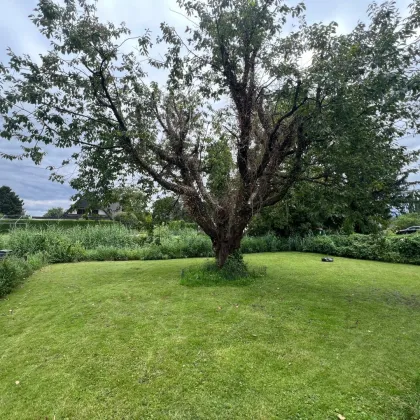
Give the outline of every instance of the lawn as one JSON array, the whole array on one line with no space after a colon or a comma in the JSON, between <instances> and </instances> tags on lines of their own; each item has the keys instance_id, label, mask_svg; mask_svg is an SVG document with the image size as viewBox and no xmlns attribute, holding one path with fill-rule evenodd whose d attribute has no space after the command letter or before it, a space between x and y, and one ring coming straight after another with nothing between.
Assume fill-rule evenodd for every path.
<instances>
[{"instance_id":1,"label":"lawn","mask_svg":"<svg viewBox=\"0 0 420 420\"><path fill-rule=\"evenodd\" d=\"M197 287L180 286L180 270L201 260L145 261L65 264L49 266L36 273L19 289L0 303L0 419L138 419L142 418L201 419L337 419L339 414L349 419L420 419L420 267L336 258L334 263L320 263L320 255L291 253L248 255L246 261L267 266L267 276L246 285L229 284Z\"/></svg>"}]
</instances>

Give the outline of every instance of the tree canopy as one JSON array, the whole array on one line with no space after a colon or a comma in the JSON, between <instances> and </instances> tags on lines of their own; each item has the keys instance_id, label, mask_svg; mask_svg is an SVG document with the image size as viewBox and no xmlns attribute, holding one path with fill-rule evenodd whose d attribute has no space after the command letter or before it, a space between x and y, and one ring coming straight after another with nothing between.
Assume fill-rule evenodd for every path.
<instances>
[{"instance_id":1,"label":"tree canopy","mask_svg":"<svg viewBox=\"0 0 420 420\"><path fill-rule=\"evenodd\" d=\"M160 198L155 200L152 205L152 215L154 223L166 223L173 220L184 220L189 218L185 213L182 203L179 198L171 196L166 197Z\"/></svg>"},{"instance_id":2,"label":"tree canopy","mask_svg":"<svg viewBox=\"0 0 420 420\"><path fill-rule=\"evenodd\" d=\"M49 208L48 210L44 215L43 217L55 218L59 218L63 216L64 214L64 209L60 207Z\"/></svg>"},{"instance_id":3,"label":"tree canopy","mask_svg":"<svg viewBox=\"0 0 420 420\"><path fill-rule=\"evenodd\" d=\"M24 203L14 191L10 187L6 186L2 186L0 189L0 213L5 215L12 216L20 216L24 214L24 210L23 207Z\"/></svg>"},{"instance_id":4,"label":"tree canopy","mask_svg":"<svg viewBox=\"0 0 420 420\"><path fill-rule=\"evenodd\" d=\"M349 34L338 34L336 22L307 25L302 2L293 7L281 0L177 0L190 26L183 37L167 24L163 24L157 42L166 44L167 52L161 60L153 59L153 44L150 32L135 38L137 46L127 53L127 47L133 39L127 26L101 22L95 12L96 4L85 0L68 0L62 5L51 0L41 0L30 19L51 42L50 51L36 59L28 55L18 56L9 50L10 62L0 66L0 109L3 119L2 138L21 140L24 154L39 163L43 155L42 144L52 144L61 148L79 146L80 150L70 159L78 165L79 175L71 184L77 189L99 195L133 177L143 182L152 182L180 197L191 216L210 237L220 266L238 249L243 233L251 218L265 208L282 201L298 183L309 182L343 184L364 182L357 163L347 167L341 164L343 154L355 154L362 164L366 158L377 163L369 177L378 169L378 184L386 176L379 169L386 164L393 178L401 180L408 175L406 168L417 158L398 143L398 138L417 133L419 80L417 71L419 54L417 32L420 20L420 0L415 0L410 7L409 18L403 19L393 1L369 5L367 23L359 22ZM168 77L165 85L149 82L143 65L145 61L152 67L163 70ZM305 63L303 57L309 57L310 63Z\"/></svg>"}]
</instances>

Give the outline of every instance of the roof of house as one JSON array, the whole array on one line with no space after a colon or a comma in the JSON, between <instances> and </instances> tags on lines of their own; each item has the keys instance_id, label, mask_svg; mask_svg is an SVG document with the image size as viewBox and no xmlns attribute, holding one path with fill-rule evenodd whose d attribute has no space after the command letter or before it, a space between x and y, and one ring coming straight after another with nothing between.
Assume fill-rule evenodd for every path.
<instances>
[{"instance_id":1,"label":"roof of house","mask_svg":"<svg viewBox=\"0 0 420 420\"><path fill-rule=\"evenodd\" d=\"M76 209L81 209L100 210L104 210L103 207L95 206L91 206L88 200L84 198L81 198L69 208L66 212L67 213L72 211ZM115 212L118 211L120 207L119 203L113 203L108 206L108 208L111 212Z\"/></svg>"}]
</instances>

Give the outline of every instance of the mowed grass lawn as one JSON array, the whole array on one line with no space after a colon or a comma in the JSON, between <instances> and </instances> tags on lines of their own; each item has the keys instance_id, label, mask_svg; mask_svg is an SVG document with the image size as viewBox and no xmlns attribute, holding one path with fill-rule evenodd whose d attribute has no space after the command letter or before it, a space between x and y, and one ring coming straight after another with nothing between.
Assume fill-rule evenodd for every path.
<instances>
[{"instance_id":1,"label":"mowed grass lawn","mask_svg":"<svg viewBox=\"0 0 420 420\"><path fill-rule=\"evenodd\" d=\"M335 258L335 263L320 263L320 255L291 253L248 255L245 260L254 264L267 266L267 276L242 286L228 285L189 287L180 285L180 273L182 269L201 260L88 263L49 266L33 275L21 288L0 303L0 419L146 419L337 419L339 414L349 419L418 419L420 415L420 267Z\"/></svg>"}]
</instances>

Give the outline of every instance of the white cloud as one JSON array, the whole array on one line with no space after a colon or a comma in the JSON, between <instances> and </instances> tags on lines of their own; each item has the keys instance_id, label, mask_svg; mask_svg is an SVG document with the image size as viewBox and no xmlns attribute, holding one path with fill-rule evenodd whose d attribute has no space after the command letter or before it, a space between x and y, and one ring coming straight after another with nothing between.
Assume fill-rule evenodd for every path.
<instances>
[{"instance_id":1,"label":"white cloud","mask_svg":"<svg viewBox=\"0 0 420 420\"><path fill-rule=\"evenodd\" d=\"M26 213L35 216L41 216L45 214L48 209L55 207L60 207L66 210L69 208L72 203L70 200L33 200L22 197L24 201L24 206Z\"/></svg>"}]
</instances>

